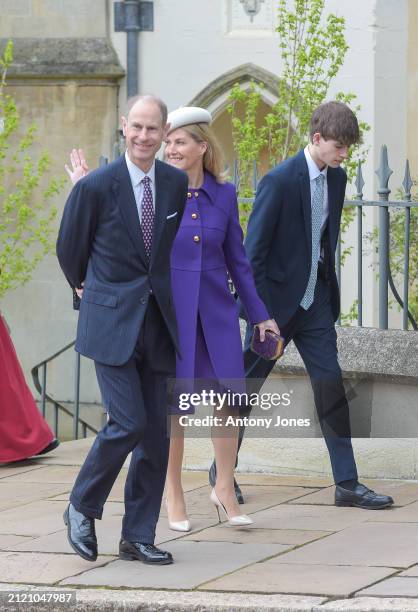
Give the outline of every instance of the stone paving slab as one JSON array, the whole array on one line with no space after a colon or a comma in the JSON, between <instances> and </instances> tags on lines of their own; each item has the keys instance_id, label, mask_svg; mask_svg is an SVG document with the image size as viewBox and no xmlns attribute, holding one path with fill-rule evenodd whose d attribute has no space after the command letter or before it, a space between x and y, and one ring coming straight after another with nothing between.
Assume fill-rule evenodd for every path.
<instances>
[{"instance_id":1,"label":"stone paving slab","mask_svg":"<svg viewBox=\"0 0 418 612\"><path fill-rule=\"evenodd\" d=\"M204 585L199 589L230 591L246 591L265 593L269 592L280 593L347 597L354 592L388 576L394 573L394 569L371 567L354 567L342 566L332 567L325 565L303 565L279 564L276 558L268 561L250 566Z\"/></svg>"},{"instance_id":2,"label":"stone paving slab","mask_svg":"<svg viewBox=\"0 0 418 612\"><path fill-rule=\"evenodd\" d=\"M45 535L59 531L63 529L63 513L68 504L68 501L64 502L38 501L0 512L0 528L3 533L8 534L34 536L40 536ZM122 517L123 511L123 504L109 503L105 505L104 516L118 515Z\"/></svg>"},{"instance_id":3,"label":"stone paving slab","mask_svg":"<svg viewBox=\"0 0 418 612\"><path fill-rule=\"evenodd\" d=\"M86 571L86 566L91 567L98 567L112 560L112 557L99 557L95 564L85 561L75 554L62 555L52 554L13 552L0 552L0 576L2 582L29 582L47 584L53 584L69 576L73 576Z\"/></svg>"},{"instance_id":4,"label":"stone paving slab","mask_svg":"<svg viewBox=\"0 0 418 612\"><path fill-rule=\"evenodd\" d=\"M271 508L254 513L251 517L255 522L256 528L277 529L296 529L330 531L338 531L357 524L365 522L370 518L370 511L356 508L344 508L321 506L304 505L282 504Z\"/></svg>"},{"instance_id":5,"label":"stone paving slab","mask_svg":"<svg viewBox=\"0 0 418 612\"><path fill-rule=\"evenodd\" d=\"M189 491L185 493L185 498L188 517L192 519L199 517L203 517L210 518L217 521L217 515L215 507L209 498L210 492L210 486L204 486ZM162 517L167 517L167 510L164 497L161 508L160 515Z\"/></svg>"},{"instance_id":6,"label":"stone paving slab","mask_svg":"<svg viewBox=\"0 0 418 612\"><path fill-rule=\"evenodd\" d=\"M320 604L312 608L312 612L418 612L418 600L414 600L405 598L386 598L388 599L369 597L359 597L352 599L338 600L327 603Z\"/></svg>"},{"instance_id":7,"label":"stone paving slab","mask_svg":"<svg viewBox=\"0 0 418 612\"><path fill-rule=\"evenodd\" d=\"M182 473L182 486L184 491L188 491L208 485L208 472L204 471L188 471Z\"/></svg>"},{"instance_id":8,"label":"stone paving slab","mask_svg":"<svg viewBox=\"0 0 418 612\"><path fill-rule=\"evenodd\" d=\"M6 464L0 464L0 479L31 471L37 469L42 466L38 462L38 460L26 460L26 461L10 463Z\"/></svg>"},{"instance_id":9,"label":"stone paving slab","mask_svg":"<svg viewBox=\"0 0 418 612\"><path fill-rule=\"evenodd\" d=\"M330 506L334 506L334 497L335 489L334 485L330 485L332 486L322 488L315 492L313 492L298 499L291 503L300 504L325 505Z\"/></svg>"},{"instance_id":10,"label":"stone paving slab","mask_svg":"<svg viewBox=\"0 0 418 612\"><path fill-rule=\"evenodd\" d=\"M186 535L185 533L172 530L169 528L167 519L165 517L161 517L157 524L156 533L156 542L159 544L163 542L170 542L175 539L182 538ZM217 516L210 517L202 516L193 516L191 522L191 531L186 533L193 534L198 533L211 527L218 523Z\"/></svg>"},{"instance_id":11,"label":"stone paving slab","mask_svg":"<svg viewBox=\"0 0 418 612\"><path fill-rule=\"evenodd\" d=\"M30 536L19 536L7 534L0 534L0 550L6 550L12 547L18 546L24 543L29 543L34 539Z\"/></svg>"},{"instance_id":12,"label":"stone paving slab","mask_svg":"<svg viewBox=\"0 0 418 612\"><path fill-rule=\"evenodd\" d=\"M257 486L251 485L245 487L245 502L244 506L246 514L250 514L259 510L287 502L291 502L306 495L313 493L317 489L303 487L285 486Z\"/></svg>"},{"instance_id":13,"label":"stone paving slab","mask_svg":"<svg viewBox=\"0 0 418 612\"><path fill-rule=\"evenodd\" d=\"M191 472L184 474L182 478L183 488L186 493L200 488L207 485L207 472ZM70 482L71 487L79 471L80 467L66 466L43 467L49 472L51 478L61 478L63 482ZM124 467L116 480L107 501L111 501L124 502L124 488L128 470ZM62 494L50 498L60 501L68 499L68 494Z\"/></svg>"},{"instance_id":14,"label":"stone paving slab","mask_svg":"<svg viewBox=\"0 0 418 612\"><path fill-rule=\"evenodd\" d=\"M183 537L183 540L197 541L225 541L239 543L275 543L291 545L301 545L330 535L334 532L325 531L281 529L260 529L255 526L239 530L225 525L209 528Z\"/></svg>"},{"instance_id":15,"label":"stone paving slab","mask_svg":"<svg viewBox=\"0 0 418 612\"><path fill-rule=\"evenodd\" d=\"M328 602L326 598L304 596L253 594L221 593L202 591L187 592L171 591L82 589L76 591L77 603L70 606L71 612L99 611L114 612L122 610L136 612L227 612L418 612L418 600L403 598L390 598L384 599L369 597L361 597L353 599L334 599ZM41 594L62 590L54 587L45 587L34 584L18 584L4 585L0 584L0 595L11 588L15 591L23 592L28 591ZM43 606L37 603L24 605L26 612L50 612L50 605Z\"/></svg>"},{"instance_id":16,"label":"stone paving slab","mask_svg":"<svg viewBox=\"0 0 418 612\"><path fill-rule=\"evenodd\" d=\"M21 483L66 483L64 484L72 485L80 469L78 466L53 466L39 465L37 469L21 472L17 474L11 474L5 482L9 483L15 483L16 488Z\"/></svg>"},{"instance_id":17,"label":"stone paving slab","mask_svg":"<svg viewBox=\"0 0 418 612\"><path fill-rule=\"evenodd\" d=\"M33 552L72 553L72 550L67 541L67 533L62 521L59 530L36 538L22 538L18 541L9 543L4 546L7 550ZM118 555L118 547L121 534L121 529L122 519L120 514L109 516L106 510L106 514L102 520L95 522L98 542L99 553L105 555ZM165 519L161 519L157 525L155 541L157 545L181 538L185 534L169 529ZM197 531L204 530L214 523L204 518L200 518L194 521L194 526ZM0 534L0 546L2 536ZM170 551L170 545L166 546Z\"/></svg>"},{"instance_id":18,"label":"stone paving slab","mask_svg":"<svg viewBox=\"0 0 418 612\"><path fill-rule=\"evenodd\" d=\"M62 444L54 451L38 458L37 461L42 465L66 465L81 466L84 462L88 452L95 439L95 436L91 436L87 438L64 443Z\"/></svg>"},{"instance_id":19,"label":"stone paving slab","mask_svg":"<svg viewBox=\"0 0 418 612\"><path fill-rule=\"evenodd\" d=\"M418 500L418 483L415 482L366 480L362 480L366 485L382 494L391 495L394 499L396 506L404 506ZM334 505L334 494L335 488L332 486L300 498L292 503L299 504Z\"/></svg>"},{"instance_id":20,"label":"stone paving slab","mask_svg":"<svg viewBox=\"0 0 418 612\"><path fill-rule=\"evenodd\" d=\"M97 610L109 612L117 611L170 612L288 612L310 612L326 600L324 598L284 595L254 595L250 594L197 592L125 590L77 589L77 603L69 608L73 612L84 612L88 610ZM0 593L11 588L18 591L30 590L41 593L45 592L46 588L35 585L24 585L16 584L4 586L0 584ZM25 606L25 612L50 612L50 607L42 608L39 604ZM59 590L53 587L48 587L47 592L53 592Z\"/></svg>"},{"instance_id":21,"label":"stone paving slab","mask_svg":"<svg viewBox=\"0 0 418 612\"><path fill-rule=\"evenodd\" d=\"M307 489L300 487L278 486L257 486L251 485L246 487L245 494L245 503L242 507L245 514L251 514L260 510L266 508L289 501L311 492L314 489ZM213 516L217 516L215 508L209 498L210 494L210 487L206 486L189 492L185 496L188 514L191 518L196 515ZM167 512L164 503L161 510L161 516L167 516Z\"/></svg>"},{"instance_id":22,"label":"stone paving slab","mask_svg":"<svg viewBox=\"0 0 418 612\"><path fill-rule=\"evenodd\" d=\"M204 471L183 472L183 484L193 532L186 534L169 530L164 505L157 528L156 543L174 553L174 566L155 568L136 562L124 562L117 558L122 516L124 512L123 497L126 469L119 475L105 509L103 521L96 521L100 556L97 567L78 558L68 544L61 516L68 502L68 493L94 438L62 444L52 455L14 464L0 465L0 503L17 504L12 508L0 508L0 585L10 588L14 580L31 583L44 581L35 573L42 566L46 585L61 580L61 587L80 584L77 591L84 603L77 609L116 610L121 600L126 601L128 610L223 610L270 610L295 612L299 610L345 610L389 610L418 612L418 596L414 593L418 580L418 481L364 481L375 490L393 495L398 507L380 512L374 512L353 508L336 508L333 504L334 486L329 478L317 477L237 473L247 503L241 508L255 520L254 526L236 530L225 523L218 524L216 511L209 501L208 474ZM191 594L177 589L195 589ZM247 589L254 594L239 594ZM168 589L159 594L154 589Z\"/></svg>"},{"instance_id":23,"label":"stone paving slab","mask_svg":"<svg viewBox=\"0 0 418 612\"><path fill-rule=\"evenodd\" d=\"M299 476L282 474L278 475L257 473L240 472L238 467L236 474L236 478L240 486L253 485L259 486L263 485L272 486L284 486L318 488L333 486L333 482L332 478L326 477L319 477Z\"/></svg>"},{"instance_id":24,"label":"stone paving slab","mask_svg":"<svg viewBox=\"0 0 418 612\"><path fill-rule=\"evenodd\" d=\"M374 513L373 518L373 522L384 522L391 523L393 522L418 523L418 502L414 502L406 506L398 508L393 508L388 512L382 512Z\"/></svg>"},{"instance_id":25,"label":"stone paving slab","mask_svg":"<svg viewBox=\"0 0 418 612\"><path fill-rule=\"evenodd\" d=\"M8 482L8 479L0 479L0 512L17 507L27 503L37 501L57 495L69 490L69 486L64 484L36 483L27 483L17 484L13 482Z\"/></svg>"},{"instance_id":26,"label":"stone paving slab","mask_svg":"<svg viewBox=\"0 0 418 612\"><path fill-rule=\"evenodd\" d=\"M311 564L367 566L379 566L406 568L418 562L418 528L415 524L393 523L390 529L384 523L368 523L350 527L321 540L306 545L299 549L280 556L279 562L297 564Z\"/></svg>"},{"instance_id":27,"label":"stone paving slab","mask_svg":"<svg viewBox=\"0 0 418 612\"><path fill-rule=\"evenodd\" d=\"M399 576L407 576L418 577L418 565L416 565L400 573Z\"/></svg>"},{"instance_id":28,"label":"stone paving slab","mask_svg":"<svg viewBox=\"0 0 418 612\"><path fill-rule=\"evenodd\" d=\"M356 595L394 597L414 597L418 598L418 577L395 577L383 581L360 591Z\"/></svg>"},{"instance_id":29,"label":"stone paving slab","mask_svg":"<svg viewBox=\"0 0 418 612\"><path fill-rule=\"evenodd\" d=\"M77 576L70 577L61 582L62 585L78 585L138 588L190 589L195 588L203 583L240 568L248 564L254 563L285 551L289 547L276 544L237 544L222 542L194 542L175 541L170 544L169 550L173 554L175 561L172 565L162 566L157 568L134 561L124 561L118 560L98 569L88 570Z\"/></svg>"},{"instance_id":30,"label":"stone paving slab","mask_svg":"<svg viewBox=\"0 0 418 612\"><path fill-rule=\"evenodd\" d=\"M18 552L38 552L60 554L74 554L67 540L67 531L61 520L60 529L54 532L14 545L10 545L8 549ZM109 516L100 521L96 521L96 530L98 541L99 553L102 555L117 555L121 529L121 516Z\"/></svg>"},{"instance_id":31,"label":"stone paving slab","mask_svg":"<svg viewBox=\"0 0 418 612\"><path fill-rule=\"evenodd\" d=\"M275 485L246 485L244 490L245 498L245 512L248 514L267 507L285 502L299 499L309 495L319 489L311 487L281 485L276 483ZM189 516L198 515L212 516L213 512L212 504L209 500L210 487L207 483L207 474L199 472L192 478L183 477L183 484L188 512ZM107 501L124 502L124 489L127 470L124 469L117 479ZM67 493L51 496L52 500L61 501L69 499ZM60 478L59 472L49 472L50 478ZM167 516L165 504L162 504L161 515ZM62 468L64 469L75 470L74 479L80 468ZM73 481L69 475L70 489ZM51 470L57 469L52 467L46 469ZM29 480L29 476L22 476L25 478ZM41 478L40 474L35 477ZM64 480L65 476L60 476Z\"/></svg>"}]
</instances>

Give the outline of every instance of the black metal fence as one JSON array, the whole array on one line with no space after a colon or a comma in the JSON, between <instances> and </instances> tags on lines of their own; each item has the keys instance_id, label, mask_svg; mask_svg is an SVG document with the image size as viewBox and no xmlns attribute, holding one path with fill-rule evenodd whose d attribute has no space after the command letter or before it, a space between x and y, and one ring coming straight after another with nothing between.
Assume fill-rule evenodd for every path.
<instances>
[{"instance_id":1,"label":"black metal fence","mask_svg":"<svg viewBox=\"0 0 418 612\"><path fill-rule=\"evenodd\" d=\"M411 191L413 184L408 160L406 160L401 199L389 200L390 192L389 181L393 171L389 168L387 146L383 145L380 152L380 163L376 173L378 179L377 200L364 199L363 194L364 182L361 163L358 163L355 185L357 191L353 199L345 199L344 208L356 208L356 243L354 247L356 255L357 281L357 326L363 326L363 307L364 263L363 243L366 237L363 233L363 220L365 209L377 207L379 212L377 228L375 227L374 237L368 236L369 241L376 240L377 259L376 263L379 294L378 311L378 325L380 329L387 329L390 301L389 288L402 311L402 328L417 330L416 316L410 309L411 245L416 249L418 235L412 233L411 214L418 214L418 201L412 201ZM390 264L391 257L390 242L390 214L402 210L404 215L403 264L402 274L393 275ZM342 278L342 249L340 236L337 247L336 260L337 277L341 288ZM252 180L254 193L257 188L258 181L256 161L254 162ZM239 190L239 179L236 162L234 163L233 179ZM416 282L412 286L412 291L418 292L417 270L412 270ZM252 204L254 198L239 198L242 204ZM402 288L399 292L395 285L401 281Z\"/></svg>"}]
</instances>

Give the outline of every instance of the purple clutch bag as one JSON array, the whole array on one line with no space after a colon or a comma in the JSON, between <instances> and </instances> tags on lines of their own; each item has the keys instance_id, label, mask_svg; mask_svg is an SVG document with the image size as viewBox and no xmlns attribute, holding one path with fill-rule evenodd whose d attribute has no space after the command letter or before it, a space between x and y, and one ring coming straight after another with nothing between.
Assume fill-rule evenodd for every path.
<instances>
[{"instance_id":1,"label":"purple clutch bag","mask_svg":"<svg viewBox=\"0 0 418 612\"><path fill-rule=\"evenodd\" d=\"M262 343L260 340L260 334L258 326L255 326L251 344L251 349L252 351L266 360L276 360L283 354L284 348L284 338L270 330L267 330L265 334L265 339Z\"/></svg>"}]
</instances>

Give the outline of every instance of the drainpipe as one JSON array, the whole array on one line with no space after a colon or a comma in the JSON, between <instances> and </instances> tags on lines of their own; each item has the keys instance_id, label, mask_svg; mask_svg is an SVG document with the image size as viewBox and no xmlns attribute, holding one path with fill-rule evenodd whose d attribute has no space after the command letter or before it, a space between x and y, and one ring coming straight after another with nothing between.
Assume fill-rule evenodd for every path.
<instances>
[{"instance_id":1,"label":"drainpipe","mask_svg":"<svg viewBox=\"0 0 418 612\"><path fill-rule=\"evenodd\" d=\"M131 0L125 0L122 2L114 2L114 12L115 32L125 31L127 34L127 97L129 98L139 93L138 78L138 33L141 31L154 31L154 26L153 5L153 1Z\"/></svg>"}]
</instances>

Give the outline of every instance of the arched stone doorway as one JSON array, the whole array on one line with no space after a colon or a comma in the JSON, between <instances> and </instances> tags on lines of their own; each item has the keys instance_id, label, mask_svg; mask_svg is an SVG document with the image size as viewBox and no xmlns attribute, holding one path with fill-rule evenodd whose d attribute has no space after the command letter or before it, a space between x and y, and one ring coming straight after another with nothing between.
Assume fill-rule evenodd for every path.
<instances>
[{"instance_id":1,"label":"arched stone doorway","mask_svg":"<svg viewBox=\"0 0 418 612\"><path fill-rule=\"evenodd\" d=\"M188 105L205 107L211 112L214 119L212 126L219 141L224 151L227 165L231 168L231 177L235 154L233 149L231 117L227 110L229 93L234 85L238 82L244 89L249 87L251 80L263 86L261 92L262 100L258 112L257 123L261 125L264 117L277 100L277 94L279 87L279 78L270 72L251 63L247 63L225 73L210 83L203 89L190 101ZM263 153L260 162L260 170L263 175L268 169L269 165L267 157L267 153Z\"/></svg>"}]
</instances>

